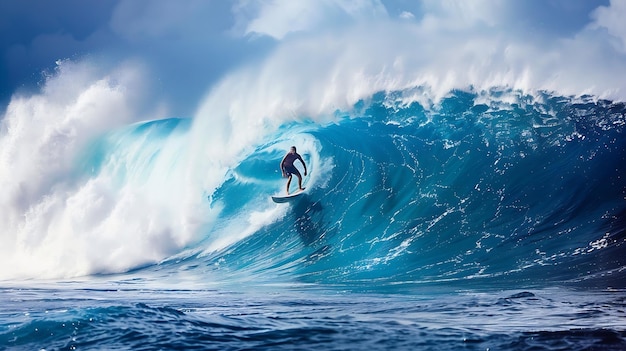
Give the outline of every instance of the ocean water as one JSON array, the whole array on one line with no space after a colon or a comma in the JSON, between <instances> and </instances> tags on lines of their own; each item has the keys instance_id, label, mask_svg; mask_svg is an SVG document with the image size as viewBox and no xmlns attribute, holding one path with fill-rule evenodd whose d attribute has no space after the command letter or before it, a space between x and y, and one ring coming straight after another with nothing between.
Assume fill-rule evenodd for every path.
<instances>
[{"instance_id":1,"label":"ocean water","mask_svg":"<svg viewBox=\"0 0 626 351\"><path fill-rule=\"evenodd\" d=\"M174 349L178 350L323 349L336 350L372 349L378 350L397 349L441 350L446 349L481 350L511 349L517 350L624 350L624 297L618 292L598 292L545 289L530 291L453 292L432 290L409 294L354 293L331 289L324 291L312 289L258 291L245 293L216 290L160 290L117 286L118 289L85 289L71 283L61 287L21 290L4 289L2 296L3 348L21 350L137 349L142 350Z\"/></svg>"},{"instance_id":2,"label":"ocean water","mask_svg":"<svg viewBox=\"0 0 626 351\"><path fill-rule=\"evenodd\" d=\"M339 350L625 350L626 342L626 105L589 96L563 96L545 91L531 94L507 88L452 90L439 102L412 99L427 87L376 93L322 119L303 115L291 121L272 124L258 137L231 150L215 146L198 157L198 150L215 141L224 128L198 139L198 120L168 118L126 125L87 137L80 146L63 142L73 131L56 126L32 158L46 161L52 170L28 184L4 176L3 253L4 267L0 292L0 349L15 350L299 350L316 349ZM274 204L270 198L285 187L277 165L290 145L296 145L311 173L305 179L306 195L291 204ZM23 117L18 100L9 107L2 130L4 156L10 158L12 142L19 139ZM69 145L75 152L66 160L54 146ZM18 163L16 173L29 168Z\"/></svg>"}]
</instances>

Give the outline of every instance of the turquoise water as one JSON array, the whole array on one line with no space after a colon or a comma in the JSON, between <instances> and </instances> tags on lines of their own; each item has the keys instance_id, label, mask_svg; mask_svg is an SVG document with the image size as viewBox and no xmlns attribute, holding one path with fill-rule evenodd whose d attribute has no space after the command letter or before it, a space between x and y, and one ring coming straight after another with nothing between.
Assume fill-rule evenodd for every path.
<instances>
[{"instance_id":1,"label":"turquoise water","mask_svg":"<svg viewBox=\"0 0 626 351\"><path fill-rule=\"evenodd\" d=\"M313 147L303 152L305 158L317 160L310 166L319 176L310 186L306 197L290 206L282 217L225 249L190 257L186 261L201 262L220 280L233 274L254 275L255 279L272 281L283 276L286 281L321 284L344 284L352 287L385 288L391 285L434 284L485 287L532 286L541 288L555 284L623 288L625 282L623 268L625 181L624 106L607 102L581 102L548 96L541 103L522 95L517 103L502 108L494 99L491 106L475 103L476 96L470 93L455 92L433 110L427 111L418 104L400 107L387 104L390 96L379 96L366 108L348 112L362 116L326 126L308 124L282 127L275 140L292 128L306 136ZM222 217L244 219L253 203L267 203L266 197L281 187L277 166L284 152L271 141L258 147L231 171L233 175L218 188L211 199L223 203Z\"/></svg>"}]
</instances>

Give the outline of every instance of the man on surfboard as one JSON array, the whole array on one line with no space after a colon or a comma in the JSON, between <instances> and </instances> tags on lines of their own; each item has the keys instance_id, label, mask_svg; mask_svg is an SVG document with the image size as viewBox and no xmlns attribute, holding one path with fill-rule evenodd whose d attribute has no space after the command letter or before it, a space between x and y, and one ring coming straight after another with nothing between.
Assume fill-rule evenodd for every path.
<instances>
[{"instance_id":1,"label":"man on surfboard","mask_svg":"<svg viewBox=\"0 0 626 351\"><path fill-rule=\"evenodd\" d=\"M298 177L298 186L300 191L306 189L302 187L302 176L294 164L294 160L300 160L304 167L304 176L307 176L307 170L306 165L301 156L301 155L296 152L296 146L291 146L289 153L286 154L282 160L280 165L283 177L287 177L288 179L286 186L286 192L289 196L289 189L291 182L293 173Z\"/></svg>"}]
</instances>

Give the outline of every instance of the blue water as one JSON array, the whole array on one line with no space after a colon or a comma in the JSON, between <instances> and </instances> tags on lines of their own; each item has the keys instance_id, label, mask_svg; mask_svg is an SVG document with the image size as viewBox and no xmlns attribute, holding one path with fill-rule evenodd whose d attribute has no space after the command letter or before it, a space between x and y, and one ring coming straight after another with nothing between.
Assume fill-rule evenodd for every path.
<instances>
[{"instance_id":1,"label":"blue water","mask_svg":"<svg viewBox=\"0 0 626 351\"><path fill-rule=\"evenodd\" d=\"M623 328L625 302L622 293L553 290L506 292L476 292L416 294L409 295L348 293L340 291L280 291L248 293L204 290L93 290L75 289L2 290L2 309L3 331L0 340L6 349L25 350L135 349L144 350L176 349L237 350L262 349L280 350L309 349L347 350L362 349L387 350L391 349L538 350L624 350L626 333Z\"/></svg>"},{"instance_id":2,"label":"blue water","mask_svg":"<svg viewBox=\"0 0 626 351\"><path fill-rule=\"evenodd\" d=\"M234 167L230 167L217 187L198 194L212 219L200 227L197 237L157 262L144 262L121 272L96 272L83 278L6 281L0 295L0 348L21 350L164 349L249 350L253 349L490 350L626 350L626 108L623 103L542 93L532 96L511 90L495 90L487 92L453 91L439 103L403 103L400 97L409 91L378 93L345 111L336 110L333 123L316 123L307 116L278 128L260 142L247 147ZM194 128L193 121L173 118L133 125L94 139L76 162L76 178L85 180L109 171L121 185L162 166L165 153L173 166L180 162L171 140L185 136ZM284 189L277 165L290 144L296 144L310 169L305 197L288 205L274 205L268 197ZM107 168L124 154L125 166L112 170Z\"/></svg>"}]
</instances>

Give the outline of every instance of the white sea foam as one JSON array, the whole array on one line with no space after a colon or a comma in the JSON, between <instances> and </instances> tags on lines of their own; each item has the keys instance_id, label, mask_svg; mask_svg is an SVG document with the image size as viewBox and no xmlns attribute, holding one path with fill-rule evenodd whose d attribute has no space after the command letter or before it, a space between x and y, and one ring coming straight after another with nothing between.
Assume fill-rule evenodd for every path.
<instances>
[{"instance_id":1,"label":"white sea foam","mask_svg":"<svg viewBox=\"0 0 626 351\"><path fill-rule=\"evenodd\" d=\"M189 214L184 218L177 218L179 205L165 202L154 190L165 191L165 184L153 185L161 168L154 166L151 174L144 174L141 165L142 150L133 149L134 145L127 145L128 149L120 152L105 165L103 171L93 176L77 173L77 159L91 140L107 131L134 122L143 112L141 67L134 64L123 64L109 72L103 72L88 63L60 62L56 74L48 78L40 94L13 97L3 118L0 139L0 186L3 190L0 194L0 265L8 268L0 270L0 279L31 277L68 277L100 272L115 272L156 260L189 240ZM151 114L158 116L160 112L153 110ZM120 178L120 167L125 175Z\"/></svg>"}]
</instances>

